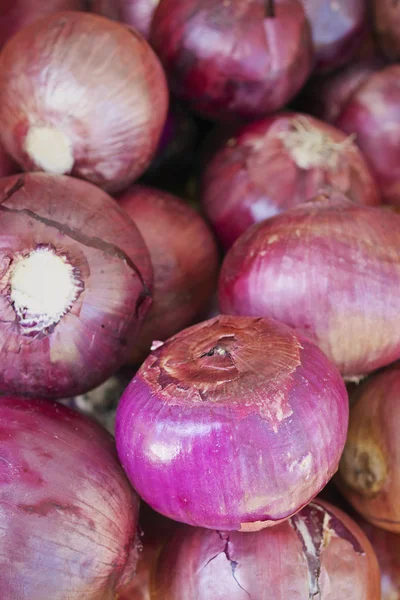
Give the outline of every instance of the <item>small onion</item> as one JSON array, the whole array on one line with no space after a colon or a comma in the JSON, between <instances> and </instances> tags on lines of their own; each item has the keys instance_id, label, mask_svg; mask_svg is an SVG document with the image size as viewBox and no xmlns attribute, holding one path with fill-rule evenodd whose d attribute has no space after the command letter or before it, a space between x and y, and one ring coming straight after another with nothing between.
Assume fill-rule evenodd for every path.
<instances>
[{"instance_id":1,"label":"small onion","mask_svg":"<svg viewBox=\"0 0 400 600\"><path fill-rule=\"evenodd\" d=\"M224 248L229 248L238 237L250 226L316 196L326 186L330 186L346 194L354 201L363 204L377 204L380 200L376 184L362 155L353 141L339 130L314 118L297 113L281 113L257 122L244 126L219 149L206 167L202 183L202 199L204 210Z\"/></svg>"},{"instance_id":2,"label":"small onion","mask_svg":"<svg viewBox=\"0 0 400 600\"><path fill-rule=\"evenodd\" d=\"M397 62L400 58L400 7L398 2L393 0L372 0L372 9L374 20L374 24L378 42L380 48L387 58Z\"/></svg>"},{"instance_id":3,"label":"small onion","mask_svg":"<svg viewBox=\"0 0 400 600\"><path fill-rule=\"evenodd\" d=\"M272 528L254 533L225 532L184 526L177 531L161 552L152 588L152 600L232 600L303 600L308 599L329 600L379 600L379 571L376 558L369 542L359 527L343 512L328 504L317 501L311 503L291 519Z\"/></svg>"},{"instance_id":4,"label":"small onion","mask_svg":"<svg viewBox=\"0 0 400 600\"><path fill-rule=\"evenodd\" d=\"M154 13L158 5L160 0L90 0L91 8L94 12L102 15L108 18L119 21L136 28L144 37L145 39L149 39L150 35L150 29Z\"/></svg>"},{"instance_id":5,"label":"small onion","mask_svg":"<svg viewBox=\"0 0 400 600\"><path fill-rule=\"evenodd\" d=\"M137 33L120 24L90 13L66 12L43 18L16 34L5 46L0 56L0 134L5 148L25 170L42 170L56 174L70 174L90 181L110 191L122 190L145 171L155 153L166 117L168 96L165 78L160 64L147 42Z\"/></svg>"},{"instance_id":6,"label":"small onion","mask_svg":"<svg viewBox=\"0 0 400 600\"><path fill-rule=\"evenodd\" d=\"M113 199L100 189L86 182L63 176L35 173L0 178L0 266L0 343L1 363L0 392L21 395L39 395L50 398L61 398L81 394L102 383L122 365L131 351L140 325L151 303L150 294L152 271L148 251L136 227Z\"/></svg>"},{"instance_id":7,"label":"small onion","mask_svg":"<svg viewBox=\"0 0 400 600\"><path fill-rule=\"evenodd\" d=\"M117 410L116 440L119 457L133 485L142 497L153 509L175 520L202 527L248 531L274 525L297 512L320 491L336 470L346 437L348 413L348 399L344 384L337 370L314 344L296 335L290 328L271 320L221 316L184 330L153 351L141 367L123 395Z\"/></svg>"},{"instance_id":8,"label":"small onion","mask_svg":"<svg viewBox=\"0 0 400 600\"><path fill-rule=\"evenodd\" d=\"M0 404L0 501L2 542L0 556L0 597L5 600L112 600L133 575L137 557L136 531L139 500L131 489L117 460L112 437L90 419L58 404L43 400L0 397Z\"/></svg>"}]
</instances>

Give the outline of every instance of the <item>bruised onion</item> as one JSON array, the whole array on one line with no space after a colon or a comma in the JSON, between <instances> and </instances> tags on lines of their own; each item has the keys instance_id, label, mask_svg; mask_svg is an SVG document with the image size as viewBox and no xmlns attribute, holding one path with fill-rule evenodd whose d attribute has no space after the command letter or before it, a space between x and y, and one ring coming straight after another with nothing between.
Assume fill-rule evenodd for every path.
<instances>
[{"instance_id":1,"label":"bruised onion","mask_svg":"<svg viewBox=\"0 0 400 600\"><path fill-rule=\"evenodd\" d=\"M111 19L117 20L131 26L136 28L147 40L150 36L150 29L154 13L158 5L160 0L91 0L91 9L95 12Z\"/></svg>"},{"instance_id":2,"label":"bruised onion","mask_svg":"<svg viewBox=\"0 0 400 600\"><path fill-rule=\"evenodd\" d=\"M155 510L172 519L207 528L249 531L271 526L297 512L319 492L336 470L346 437L348 410L347 393L338 371L316 346L287 327L272 320L221 316L184 330L163 344L155 344L156 348L143 364L124 393L117 409L116 440L120 460L131 482L142 498Z\"/></svg>"},{"instance_id":3,"label":"bruised onion","mask_svg":"<svg viewBox=\"0 0 400 600\"><path fill-rule=\"evenodd\" d=\"M223 246L227 249L250 226L313 197L328 185L346 194L354 201L363 204L378 204L380 199L376 184L362 155L351 138L332 126L300 113L281 113L242 127L235 135L229 138L215 154L205 169L202 184L202 199L205 212Z\"/></svg>"},{"instance_id":4,"label":"bruised onion","mask_svg":"<svg viewBox=\"0 0 400 600\"><path fill-rule=\"evenodd\" d=\"M34 172L0 179L0 238L1 242L0 265L0 354L1 358L0 393L61 398L81 394L103 382L123 364L132 350L136 335L151 302L150 295L152 272L148 251L136 227L113 199L99 188L77 179Z\"/></svg>"},{"instance_id":5,"label":"bruised onion","mask_svg":"<svg viewBox=\"0 0 400 600\"><path fill-rule=\"evenodd\" d=\"M210 118L220 120L256 118L281 108L298 92L311 72L312 64L312 46L310 30L302 7L297 0L232 0L225 2L218 0L161 0L153 19L150 39L166 70L173 92L188 102L193 109Z\"/></svg>"},{"instance_id":6,"label":"bruised onion","mask_svg":"<svg viewBox=\"0 0 400 600\"><path fill-rule=\"evenodd\" d=\"M64 12L43 18L16 34L5 46L0 56L0 134L5 148L25 170L42 170L55 174L67 174L86 179L110 191L122 190L143 173L155 153L166 117L168 96L165 78L158 60L145 40L137 33L120 24L90 13Z\"/></svg>"},{"instance_id":7,"label":"bruised onion","mask_svg":"<svg viewBox=\"0 0 400 600\"><path fill-rule=\"evenodd\" d=\"M134 572L137 554L135 537L138 511L138 499L130 487L117 460L112 437L90 419L61 405L44 400L0 397L0 473L1 481L0 494L2 549L0 555L0 596L5 600L113 600Z\"/></svg>"},{"instance_id":8,"label":"bruised onion","mask_svg":"<svg viewBox=\"0 0 400 600\"><path fill-rule=\"evenodd\" d=\"M152 600L232 600L285 600L313 598L320 600L379 600L379 571L376 558L369 542L359 527L343 512L328 504L317 501L311 503L290 519L272 528L254 533L227 532L194 528L186 526L180 528L162 550L152 586Z\"/></svg>"},{"instance_id":9,"label":"bruised onion","mask_svg":"<svg viewBox=\"0 0 400 600\"><path fill-rule=\"evenodd\" d=\"M294 328L314 341L339 368L342 374L348 378L361 376L400 358L400 332L399 327L400 297L397 291L400 284L400 215L386 208L356 205L337 193L333 192L251 227L241 236L227 254L221 270L219 284L219 300L222 313L253 316L272 317Z\"/></svg>"},{"instance_id":10,"label":"bruised onion","mask_svg":"<svg viewBox=\"0 0 400 600\"><path fill-rule=\"evenodd\" d=\"M400 7L398 1L388 0L372 0L372 9L375 29L379 46L382 52L391 60L396 61L400 60Z\"/></svg>"}]
</instances>

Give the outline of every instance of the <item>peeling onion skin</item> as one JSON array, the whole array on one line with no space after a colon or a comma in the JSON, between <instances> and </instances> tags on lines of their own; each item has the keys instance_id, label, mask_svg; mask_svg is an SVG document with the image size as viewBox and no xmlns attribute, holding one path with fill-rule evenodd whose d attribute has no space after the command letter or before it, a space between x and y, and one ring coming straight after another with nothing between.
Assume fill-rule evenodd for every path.
<instances>
[{"instance_id":1,"label":"peeling onion skin","mask_svg":"<svg viewBox=\"0 0 400 600\"><path fill-rule=\"evenodd\" d=\"M317 494L336 471L346 437L348 414L348 397L341 377L336 369L316 346L283 325L271 320L221 316L184 330L153 351L141 367L123 395L117 410L116 441L119 458L132 484L142 498L155 510L174 520L211 529L252 531L271 526L297 512Z\"/></svg>"},{"instance_id":2,"label":"peeling onion skin","mask_svg":"<svg viewBox=\"0 0 400 600\"><path fill-rule=\"evenodd\" d=\"M372 0L372 10L374 21L374 27L378 44L380 49L387 58L392 61L398 61L400 58L400 7L397 1L390 0Z\"/></svg>"},{"instance_id":3,"label":"peeling onion skin","mask_svg":"<svg viewBox=\"0 0 400 600\"><path fill-rule=\"evenodd\" d=\"M303 10L298 0L274 0L275 17L268 17L264 0L232 0L225 2L218 0L161 0L153 18L150 40L166 70L172 92L187 102L193 110L210 119L227 121L259 118L282 107L300 90L312 69L313 54L310 30Z\"/></svg>"},{"instance_id":4,"label":"peeling onion skin","mask_svg":"<svg viewBox=\"0 0 400 600\"><path fill-rule=\"evenodd\" d=\"M340 194L331 192L256 225L245 232L230 249L223 263L219 279L219 301L222 314L271 317L289 325L315 342L336 365L345 378L357 378L400 358L400 332L398 326L400 300L397 290L400 284L400 215L387 208L356 205Z\"/></svg>"},{"instance_id":5,"label":"peeling onion skin","mask_svg":"<svg viewBox=\"0 0 400 600\"><path fill-rule=\"evenodd\" d=\"M112 438L106 431L89 419L72 410L47 400L0 397L1 475L0 502L2 521L2 542L0 554L0 583L1 597L8 600L107 600L114 600L120 588L128 583L134 572L137 556L136 532L139 502L118 463Z\"/></svg>"},{"instance_id":6,"label":"peeling onion skin","mask_svg":"<svg viewBox=\"0 0 400 600\"><path fill-rule=\"evenodd\" d=\"M380 196L376 183L364 158L354 142L337 128L302 113L284 112L242 127L219 148L206 167L202 177L202 202L205 213L224 248L228 249L244 231L254 224L313 198L327 186L335 188L356 202L369 205L379 204Z\"/></svg>"},{"instance_id":7,"label":"peeling onion skin","mask_svg":"<svg viewBox=\"0 0 400 600\"><path fill-rule=\"evenodd\" d=\"M162 67L147 42L135 31L113 21L89 13L63 12L41 19L17 34L5 46L0 57L0 134L5 148L26 171L41 170L83 178L111 192L121 191L144 172L156 151L168 109L168 91Z\"/></svg>"},{"instance_id":8,"label":"peeling onion skin","mask_svg":"<svg viewBox=\"0 0 400 600\"><path fill-rule=\"evenodd\" d=\"M328 504L317 501L311 503L291 519L272 528L253 533L224 532L184 526L177 530L173 537L162 550L152 584L152 600L244 600L251 598L259 600L342 600L347 597L356 600L379 600L379 571L375 555L366 537L357 525L343 512Z\"/></svg>"},{"instance_id":9,"label":"peeling onion skin","mask_svg":"<svg viewBox=\"0 0 400 600\"><path fill-rule=\"evenodd\" d=\"M0 179L1 246L0 299L0 351L1 359L0 392L6 394L60 398L82 394L99 385L115 372L126 361L142 322L151 304L152 270L149 254L140 233L117 203L99 188L78 179L34 172ZM34 253L41 247L50 248L52 254L65 257L80 284L79 294L60 317L47 327L34 319L33 332L17 312L10 296L10 281L19 257ZM48 292L54 292L47 280Z\"/></svg>"},{"instance_id":10,"label":"peeling onion skin","mask_svg":"<svg viewBox=\"0 0 400 600\"><path fill-rule=\"evenodd\" d=\"M136 28L145 39L149 40L152 20L155 11L159 3L159 0L91 0L91 10L96 13L108 18L119 21Z\"/></svg>"}]
</instances>

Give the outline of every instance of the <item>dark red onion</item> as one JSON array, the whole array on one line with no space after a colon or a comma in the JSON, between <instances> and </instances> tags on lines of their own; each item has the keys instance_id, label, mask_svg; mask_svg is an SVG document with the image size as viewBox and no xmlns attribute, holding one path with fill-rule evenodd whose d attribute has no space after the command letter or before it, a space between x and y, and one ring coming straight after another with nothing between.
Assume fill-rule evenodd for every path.
<instances>
[{"instance_id":1,"label":"dark red onion","mask_svg":"<svg viewBox=\"0 0 400 600\"><path fill-rule=\"evenodd\" d=\"M140 325L151 303L149 292L152 279L152 270L148 251L136 227L113 199L100 189L86 182L67 177L37 173L20 175L0 179L0 237L1 243L0 268L0 341L1 363L0 392L21 395L42 395L49 398L61 398L81 394L103 382L119 368L128 357Z\"/></svg>"},{"instance_id":2,"label":"dark red onion","mask_svg":"<svg viewBox=\"0 0 400 600\"><path fill-rule=\"evenodd\" d=\"M234 136L230 137L216 153L206 167L202 183L202 198L204 210L224 248L228 249L240 235L252 225L312 198L327 186L332 187L348 195L350 199L362 204L377 204L380 200L378 190L367 164L352 139L330 125L299 113L281 113L242 127Z\"/></svg>"},{"instance_id":3,"label":"dark red onion","mask_svg":"<svg viewBox=\"0 0 400 600\"><path fill-rule=\"evenodd\" d=\"M400 59L400 7L398 2L393 0L372 0L372 9L377 40L381 50L390 60L397 61Z\"/></svg>"},{"instance_id":4,"label":"dark red onion","mask_svg":"<svg viewBox=\"0 0 400 600\"><path fill-rule=\"evenodd\" d=\"M16 34L5 46L0 56L0 134L5 148L25 170L42 170L58 174L69 174L86 179L110 191L122 190L143 173L155 153L166 117L168 96L165 78L159 62L147 42L137 33L120 24L90 13L64 12L43 18Z\"/></svg>"},{"instance_id":5,"label":"dark red onion","mask_svg":"<svg viewBox=\"0 0 400 600\"><path fill-rule=\"evenodd\" d=\"M135 28L148 40L150 36L150 29L153 16L160 0L91 0L90 3L93 11L108 18L122 22Z\"/></svg>"},{"instance_id":6,"label":"dark red onion","mask_svg":"<svg viewBox=\"0 0 400 600\"><path fill-rule=\"evenodd\" d=\"M175 520L198 526L226 530L252 531L273 525L296 513L319 492L336 470L346 437L348 410L347 394L340 374L317 347L285 326L272 320L221 316L184 330L153 351L141 367L122 397L117 410L116 440L119 457L134 487L152 508Z\"/></svg>"},{"instance_id":7,"label":"dark red onion","mask_svg":"<svg viewBox=\"0 0 400 600\"><path fill-rule=\"evenodd\" d=\"M273 0L269 2L262 0L232 0L225 2L218 0L185 0L161 0L153 19L151 34L151 41L166 69L173 92L188 102L193 109L210 118L220 120L257 118L281 108L298 92L311 72L313 55L310 30L302 7L297 0Z\"/></svg>"},{"instance_id":8,"label":"dark red onion","mask_svg":"<svg viewBox=\"0 0 400 600\"><path fill-rule=\"evenodd\" d=\"M5 600L112 600L133 575L137 557L135 538L139 500L131 489L117 460L112 437L90 419L58 404L43 400L0 397L0 474L1 480L0 493L2 548L0 556L0 597Z\"/></svg>"},{"instance_id":9,"label":"dark red onion","mask_svg":"<svg viewBox=\"0 0 400 600\"><path fill-rule=\"evenodd\" d=\"M343 512L328 504L317 501L311 503L291 519L272 528L254 533L225 532L184 526L177 530L172 539L164 546L159 559L152 589L152 600L247 600L251 598L258 600L302 600L314 598L321 600L379 600L379 569L372 547L359 527Z\"/></svg>"},{"instance_id":10,"label":"dark red onion","mask_svg":"<svg viewBox=\"0 0 400 600\"><path fill-rule=\"evenodd\" d=\"M400 297L397 291L400 284L400 215L389 209L356 205L337 193L332 193L253 226L241 236L227 254L221 270L219 285L219 300L222 313L275 318L314 340L346 377L358 377L400 358L400 333L398 325L400 310Z\"/></svg>"}]
</instances>

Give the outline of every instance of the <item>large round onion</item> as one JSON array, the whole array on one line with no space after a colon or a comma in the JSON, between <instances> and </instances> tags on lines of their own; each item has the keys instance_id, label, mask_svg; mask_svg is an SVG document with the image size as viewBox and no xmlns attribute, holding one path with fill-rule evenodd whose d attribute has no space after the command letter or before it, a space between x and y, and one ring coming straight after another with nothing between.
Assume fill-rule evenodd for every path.
<instances>
[{"instance_id":1,"label":"large round onion","mask_svg":"<svg viewBox=\"0 0 400 600\"><path fill-rule=\"evenodd\" d=\"M5 46L0 56L0 134L5 148L25 170L42 170L57 174L69 174L86 179L110 191L122 190L145 170L156 150L166 117L168 94L164 75L159 62L148 44L140 35L120 24L96 15L76 12L64 12L43 18L16 34Z\"/></svg>"},{"instance_id":2,"label":"large round onion","mask_svg":"<svg viewBox=\"0 0 400 600\"><path fill-rule=\"evenodd\" d=\"M320 600L379 600L379 571L376 558L369 542L359 527L345 513L330 505L317 501L310 504L289 520L272 528L254 533L225 532L188 527L180 528L162 550L153 582L152 600L247 600L251 598L258 600L302 600L314 598Z\"/></svg>"},{"instance_id":3,"label":"large round onion","mask_svg":"<svg viewBox=\"0 0 400 600\"><path fill-rule=\"evenodd\" d=\"M0 597L7 600L113 600L134 572L137 555L135 536L138 510L138 499L131 489L117 461L112 437L90 419L60 405L43 400L0 397L0 433L1 439L0 462L0 500L2 541L0 556Z\"/></svg>"},{"instance_id":4,"label":"large round onion","mask_svg":"<svg viewBox=\"0 0 400 600\"><path fill-rule=\"evenodd\" d=\"M139 327L151 303L149 294L152 278L150 258L146 247L136 227L113 199L90 183L67 177L38 173L13 176L0 179L0 238L1 242L0 265L0 342L1 364L0 392L21 395L41 395L55 398L81 394L105 380L127 359Z\"/></svg>"},{"instance_id":5,"label":"large round onion","mask_svg":"<svg viewBox=\"0 0 400 600\"><path fill-rule=\"evenodd\" d=\"M185 0L161 0L152 22L151 41L166 68L173 92L190 103L193 109L213 119L255 118L279 109L297 93L310 73L312 66L312 43L308 24L302 7L297 0L232 0L225 2L218 0Z\"/></svg>"},{"instance_id":6,"label":"large round onion","mask_svg":"<svg viewBox=\"0 0 400 600\"><path fill-rule=\"evenodd\" d=\"M169 517L192 525L225 530L254 530L273 525L295 513L316 495L336 470L346 436L348 409L347 393L339 373L318 348L283 325L271 320L221 316L184 330L156 349L146 360L123 395L117 410L116 439L119 457L134 487L152 508Z\"/></svg>"},{"instance_id":7,"label":"large round onion","mask_svg":"<svg viewBox=\"0 0 400 600\"><path fill-rule=\"evenodd\" d=\"M219 285L219 300L222 313L230 314L272 317L289 325L315 341L346 377L358 377L400 358L400 332L399 327L400 297L397 291L400 284L400 215L387 208L361 206L351 203L339 194L333 193L255 225L243 234L227 254L221 270Z\"/></svg>"},{"instance_id":8,"label":"large round onion","mask_svg":"<svg viewBox=\"0 0 400 600\"><path fill-rule=\"evenodd\" d=\"M372 0L372 7L375 29L379 46L383 53L391 60L396 61L400 60L400 7L398 2L393 0Z\"/></svg>"},{"instance_id":9,"label":"large round onion","mask_svg":"<svg viewBox=\"0 0 400 600\"><path fill-rule=\"evenodd\" d=\"M376 184L364 159L354 142L339 130L314 118L297 113L282 113L242 127L234 136L230 137L211 159L204 172L202 186L202 199L205 212L224 247L228 248L249 226L314 197L327 185L347 194L355 202L365 204L377 204L380 200Z\"/></svg>"},{"instance_id":10,"label":"large round onion","mask_svg":"<svg viewBox=\"0 0 400 600\"><path fill-rule=\"evenodd\" d=\"M134 27L148 40L150 36L150 29L153 16L160 0L90 0L91 10L108 18L120 21Z\"/></svg>"}]
</instances>

